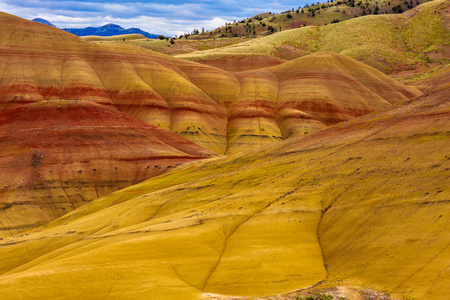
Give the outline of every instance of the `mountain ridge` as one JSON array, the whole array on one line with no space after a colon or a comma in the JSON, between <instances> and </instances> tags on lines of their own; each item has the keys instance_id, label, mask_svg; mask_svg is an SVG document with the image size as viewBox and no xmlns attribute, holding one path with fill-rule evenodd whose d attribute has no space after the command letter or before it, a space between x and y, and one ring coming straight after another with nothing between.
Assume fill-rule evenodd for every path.
<instances>
[{"instance_id":1,"label":"mountain ridge","mask_svg":"<svg viewBox=\"0 0 450 300\"><path fill-rule=\"evenodd\" d=\"M102 36L106 37L113 36L129 34L140 34L150 39L155 39L160 35L149 33L139 28L134 28L134 27L126 29L117 24L109 23L103 26L95 27L91 26L83 28L60 28L62 30L73 34L80 37L83 36ZM57 26L46 20L41 18L36 18L32 20L32 21L58 28Z\"/></svg>"},{"instance_id":2,"label":"mountain ridge","mask_svg":"<svg viewBox=\"0 0 450 300\"><path fill-rule=\"evenodd\" d=\"M40 23L46 25L51 26L56 28L60 28L47 20L40 18L35 18L30 21L32 21Z\"/></svg>"}]
</instances>

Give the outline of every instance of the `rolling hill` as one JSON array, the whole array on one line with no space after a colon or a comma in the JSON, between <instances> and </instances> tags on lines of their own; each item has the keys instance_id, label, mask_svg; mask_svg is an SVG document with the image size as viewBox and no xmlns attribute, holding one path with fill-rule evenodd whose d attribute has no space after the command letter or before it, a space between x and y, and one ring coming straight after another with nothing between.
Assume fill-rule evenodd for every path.
<instances>
[{"instance_id":1,"label":"rolling hill","mask_svg":"<svg viewBox=\"0 0 450 300\"><path fill-rule=\"evenodd\" d=\"M414 85L418 86L422 90L425 92L434 91L442 89L449 88L450 84L450 66L446 66L444 67L439 69L432 73L430 76L414 81Z\"/></svg>"},{"instance_id":2,"label":"rolling hill","mask_svg":"<svg viewBox=\"0 0 450 300\"><path fill-rule=\"evenodd\" d=\"M367 1L363 2L343 1L314 4L305 10L312 9L322 12L314 17L308 16L308 12L300 13L290 11L279 14L261 14L240 22L236 22L206 33L176 39L174 45L164 40L132 39L117 39L113 41L96 40L95 43L124 43L225 69L229 71L241 71L260 68L290 60L319 51L331 51L347 55L389 74L407 70L427 69L449 64L450 16L447 1L443 0L428 1ZM376 6L383 9L379 14L363 16L362 11L369 13L368 7L374 14ZM257 31L255 35L244 35L249 26ZM394 12L392 8L401 5L403 13ZM268 25L277 29L273 34L267 31ZM353 13L362 16L355 19ZM289 13L293 18L285 17ZM340 20L336 23L330 22Z\"/></svg>"},{"instance_id":3,"label":"rolling hill","mask_svg":"<svg viewBox=\"0 0 450 300\"><path fill-rule=\"evenodd\" d=\"M111 106L145 122L167 129L219 154L229 154L277 140L310 133L329 125L384 108L422 94L416 89L399 83L378 71L345 56L331 53L319 53L259 71L234 73L202 64L182 60L128 45L106 45L89 43L55 28L28 21L2 13L0 20L3 29L0 33L1 49L0 112L29 103L46 100L74 100L81 99ZM316 91L318 87L325 87L325 91ZM311 67L316 63L320 64L320 68Z\"/></svg>"},{"instance_id":4,"label":"rolling hill","mask_svg":"<svg viewBox=\"0 0 450 300\"><path fill-rule=\"evenodd\" d=\"M427 0L416 0L412 1L396 0L369 0L363 1L345 0L339 1L332 1L312 3L299 7L292 8L280 13L271 12L263 13L257 15L243 20L231 22L223 26L207 32L195 35L191 35L190 38L198 39L220 37L240 37L263 36L277 32L307 26L321 26L335 23L363 16L370 15L399 14L414 8L419 5L430 1Z\"/></svg>"},{"instance_id":5,"label":"rolling hill","mask_svg":"<svg viewBox=\"0 0 450 300\"><path fill-rule=\"evenodd\" d=\"M227 154L233 154L263 144L267 144L279 139L285 139L315 132L337 123L375 111L382 110L421 94L409 87L399 85L396 81L376 70L345 56L331 53L316 53L269 68L235 73L240 83L240 95L228 108L228 142Z\"/></svg>"},{"instance_id":6,"label":"rolling hill","mask_svg":"<svg viewBox=\"0 0 450 300\"><path fill-rule=\"evenodd\" d=\"M234 154L281 140L315 132L330 125L386 108L421 94L417 89L408 87L365 65L342 55L330 53L319 53L260 70L234 73L196 63L188 62L135 47L120 45L107 46L92 44L57 29L2 13L0 20L4 30L0 33L2 68L0 99L2 148L0 159L2 187L0 198L3 213L0 219L2 236L10 235L43 224L91 200L157 175L184 162L210 157L212 153L191 144L185 148L187 141L136 121L132 117L178 134L205 148L220 154ZM153 151L156 146L169 141L173 143Z\"/></svg>"},{"instance_id":7,"label":"rolling hill","mask_svg":"<svg viewBox=\"0 0 450 300\"><path fill-rule=\"evenodd\" d=\"M308 26L284 31L260 38L252 39L236 44L219 48L176 55L180 58L216 65L215 61L230 57L251 57L255 55L262 55L285 59L291 59L320 51L330 51L346 55L361 61L386 73L390 73L401 70L420 68L427 65L444 65L449 63L450 52L450 7L446 0L434 0L420 5L401 14L369 15L325 26Z\"/></svg>"},{"instance_id":8,"label":"rolling hill","mask_svg":"<svg viewBox=\"0 0 450 300\"><path fill-rule=\"evenodd\" d=\"M61 30L1 13L0 20L3 29L0 34L2 49L0 111L11 109L28 103L45 100L86 100L106 105L112 105L118 109L148 123L176 132L217 153L224 153L226 148L226 115L225 108L219 104L227 99L235 97L238 89L234 75L219 69L184 61L135 47L94 45Z\"/></svg>"},{"instance_id":9,"label":"rolling hill","mask_svg":"<svg viewBox=\"0 0 450 300\"><path fill-rule=\"evenodd\" d=\"M450 188L448 183L450 115L449 88L430 89L427 94L382 112L363 116L304 137L292 139L269 145L260 150L184 166L139 184L98 199L37 230L0 240L0 287L3 299L98 298L216 299L225 296L259 297L278 294L293 298L301 288L315 287L357 286L382 290L396 298L445 299L449 290L450 274L448 270L450 220L448 215Z\"/></svg>"}]
</instances>

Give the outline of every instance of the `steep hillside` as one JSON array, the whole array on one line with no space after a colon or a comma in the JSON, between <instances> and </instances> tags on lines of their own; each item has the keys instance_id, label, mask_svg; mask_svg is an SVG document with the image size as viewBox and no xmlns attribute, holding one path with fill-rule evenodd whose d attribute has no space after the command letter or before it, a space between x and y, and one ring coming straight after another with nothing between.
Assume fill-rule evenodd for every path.
<instances>
[{"instance_id":1,"label":"steep hillside","mask_svg":"<svg viewBox=\"0 0 450 300\"><path fill-rule=\"evenodd\" d=\"M163 173L183 163L211 157L213 153L180 136L155 126L137 120L112 108L85 101L43 101L0 113L0 237L7 236L48 222L96 198Z\"/></svg>"},{"instance_id":2,"label":"steep hillside","mask_svg":"<svg viewBox=\"0 0 450 300\"><path fill-rule=\"evenodd\" d=\"M95 43L125 43L135 45L155 51L171 55L177 55L219 48L237 44L260 37L283 31L309 26L322 26L337 23L367 15L396 15L393 26L398 25L395 21L399 19L408 18L415 15L418 10L413 8L431 0L410 0L406 1L400 0L368 0L362 1L344 0L318 3L290 9L281 13L270 12L264 13L238 21L228 22L223 26L210 31L203 31L195 30L191 33L186 33L178 37L167 38L162 40L138 39L123 39L110 40L96 39ZM281 47L280 51L270 54L285 59L291 59L301 56L304 49L297 50L291 47ZM400 43L392 50L408 52L411 48ZM430 63L429 58L420 56L414 58L423 64ZM230 69L227 64L220 65L228 70L233 70L239 64L230 59L233 63ZM394 64L394 68L404 69L409 67L398 61ZM439 46L431 56L440 55L446 52ZM243 64L239 70L249 69L251 65ZM216 62L210 58L207 64Z\"/></svg>"},{"instance_id":3,"label":"steep hillside","mask_svg":"<svg viewBox=\"0 0 450 300\"><path fill-rule=\"evenodd\" d=\"M220 154L229 154L283 138L293 137L315 131L329 125L384 108L419 95L419 91L396 82L380 72L344 56L330 53L319 53L283 64L278 61L260 60L274 67L259 71L234 74L220 69L178 59L139 48L126 45L104 45L92 44L54 28L2 13L0 20L3 29L0 33L1 48L0 83L0 112L32 102L57 99L70 100L83 99L114 107L143 121L169 130L187 138L201 146Z\"/></svg>"},{"instance_id":4,"label":"steep hillside","mask_svg":"<svg viewBox=\"0 0 450 300\"><path fill-rule=\"evenodd\" d=\"M268 12L259 14L249 18L231 23L208 32L192 35L188 38L195 39L221 37L263 36L272 34L272 33L311 25L318 26L336 23L358 17L368 15L397 14L407 11L423 3L429 2L429 0L411 0L407 1L401 0L369 0L361 1L349 0L335 1L331 1L306 4L303 6L290 9L281 13Z\"/></svg>"},{"instance_id":5,"label":"steep hillside","mask_svg":"<svg viewBox=\"0 0 450 300\"><path fill-rule=\"evenodd\" d=\"M283 59L292 59L310 53L321 51L331 51L347 55L361 61L386 73L398 70L413 69L429 64L440 65L449 63L450 55L450 7L447 0L436 0L418 6L402 14L380 15L366 16L324 26L308 26L280 32L261 38L253 39L231 46L179 55L177 57L206 63L227 57L247 55L261 55L272 56Z\"/></svg>"},{"instance_id":6,"label":"steep hillside","mask_svg":"<svg viewBox=\"0 0 450 300\"><path fill-rule=\"evenodd\" d=\"M211 299L219 294L239 296L261 296L288 292L318 284L325 287L340 285L363 286L385 291L395 297L427 299L445 299L448 295L450 276L448 265L450 251L449 184L450 114L449 89L441 89L382 113L368 115L301 138L291 139L242 155L189 165L91 202L48 225L25 235L6 238L0 241L0 290L2 299L97 298Z\"/></svg>"}]
</instances>

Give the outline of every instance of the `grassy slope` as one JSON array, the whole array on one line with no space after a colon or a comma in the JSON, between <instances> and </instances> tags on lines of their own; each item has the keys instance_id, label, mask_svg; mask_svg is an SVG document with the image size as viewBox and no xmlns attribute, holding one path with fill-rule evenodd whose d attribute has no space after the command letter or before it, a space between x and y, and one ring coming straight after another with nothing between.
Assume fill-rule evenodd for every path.
<instances>
[{"instance_id":1,"label":"grassy slope","mask_svg":"<svg viewBox=\"0 0 450 300\"><path fill-rule=\"evenodd\" d=\"M266 55L289 59L317 51L331 51L344 54L364 62L384 72L391 72L397 69L413 68L429 62L440 64L448 63L448 55L439 56L434 53L446 53L450 45L450 32L448 28L448 13L443 9L448 6L448 2L443 0L437 0L419 6L404 15L387 15L367 16L325 26L309 26L281 32L268 36L221 48L180 55L178 57L191 60L214 60L220 57L234 55Z\"/></svg>"},{"instance_id":2,"label":"grassy slope","mask_svg":"<svg viewBox=\"0 0 450 300\"><path fill-rule=\"evenodd\" d=\"M216 37L230 37L234 36L247 37L251 37L268 35L273 32L268 27L273 27L275 32L311 25L320 26L346 20L365 15L372 15L391 14L398 12L397 8L399 4L403 12L429 1L423 0L406 1L402 0L376 0L354 1L352 7L352 1L343 0L312 4L302 9L294 8L281 13L263 13L247 19L231 23L208 32L197 35L192 35L188 38L197 39ZM392 10L396 6L396 11Z\"/></svg>"},{"instance_id":3,"label":"grassy slope","mask_svg":"<svg viewBox=\"0 0 450 300\"><path fill-rule=\"evenodd\" d=\"M395 296L434 299L444 299L449 288L450 274L448 270L450 219L447 213L450 193L448 182L450 128L448 88L383 113L373 114L335 126L307 137L280 142L256 152L187 165L166 174L99 199L34 232L0 241L0 282L1 298L6 299L63 297L68 298L134 298L177 299L207 298L207 293L239 295L265 295L291 291L325 280L325 285L356 284L387 291Z\"/></svg>"}]
</instances>

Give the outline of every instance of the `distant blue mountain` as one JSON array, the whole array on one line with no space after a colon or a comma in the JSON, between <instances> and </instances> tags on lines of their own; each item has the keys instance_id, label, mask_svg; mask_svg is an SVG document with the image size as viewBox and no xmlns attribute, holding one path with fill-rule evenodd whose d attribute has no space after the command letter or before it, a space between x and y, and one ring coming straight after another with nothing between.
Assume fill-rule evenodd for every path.
<instances>
[{"instance_id":1,"label":"distant blue mountain","mask_svg":"<svg viewBox=\"0 0 450 300\"><path fill-rule=\"evenodd\" d=\"M149 33L138 28L133 28L125 29L119 25L113 24L109 24L99 27L75 28L62 28L61 30L71 33L77 36L88 36L92 35L99 36L111 36L127 34L140 34L148 38L152 39L156 39L159 35ZM58 27L46 20L39 18L31 20L33 21L52 26L57 28Z\"/></svg>"},{"instance_id":2,"label":"distant blue mountain","mask_svg":"<svg viewBox=\"0 0 450 300\"><path fill-rule=\"evenodd\" d=\"M80 29L72 28L61 28L63 30L78 36L88 36L92 35L99 36L111 36L127 34L140 34L148 38L153 39L157 39L158 35L149 33L142 30L138 28L133 28L125 29L118 25L114 24L109 24L99 27L89 27Z\"/></svg>"},{"instance_id":3,"label":"distant blue mountain","mask_svg":"<svg viewBox=\"0 0 450 300\"><path fill-rule=\"evenodd\" d=\"M57 28L59 27L56 26L50 22L44 19L40 18L36 18L32 20L32 21L40 23L51 26Z\"/></svg>"}]
</instances>

